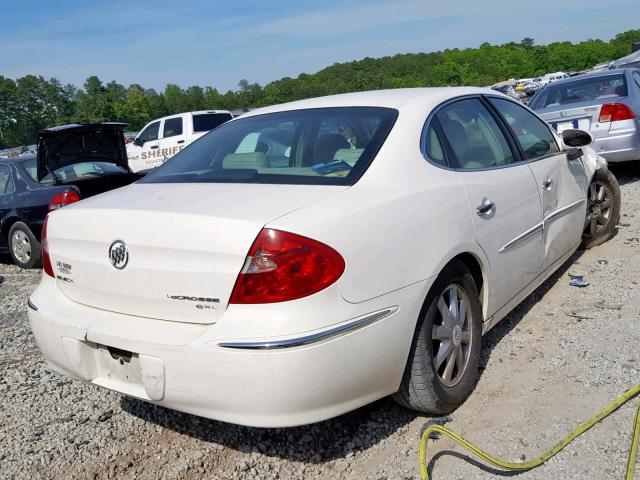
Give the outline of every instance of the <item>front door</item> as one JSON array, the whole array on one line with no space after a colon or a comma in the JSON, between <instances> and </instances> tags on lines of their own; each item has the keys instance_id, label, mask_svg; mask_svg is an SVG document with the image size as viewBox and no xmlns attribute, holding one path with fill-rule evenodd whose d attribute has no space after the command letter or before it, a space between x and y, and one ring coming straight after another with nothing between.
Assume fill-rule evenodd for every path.
<instances>
[{"instance_id":1,"label":"front door","mask_svg":"<svg viewBox=\"0 0 640 480\"><path fill-rule=\"evenodd\" d=\"M8 165L0 165L0 227L2 227L6 217L14 209L14 199L15 185ZM0 247L7 240L8 230L6 229L0 228Z\"/></svg>"},{"instance_id":2,"label":"front door","mask_svg":"<svg viewBox=\"0 0 640 480\"><path fill-rule=\"evenodd\" d=\"M456 169L465 190L477 240L489 260L490 276L492 281L490 315L497 311L535 279L542 267L542 209L535 179L528 165L515 155L514 148L508 141L493 115L479 98L468 98L446 105L437 113L436 119L446 140L451 166Z\"/></svg>"},{"instance_id":3,"label":"front door","mask_svg":"<svg viewBox=\"0 0 640 480\"><path fill-rule=\"evenodd\" d=\"M543 268L547 268L577 247L581 240L586 214L586 203L588 180L580 159L569 161L565 152L561 151L555 138L547 124L522 106L509 100L490 96L489 100L508 125L522 155L528 163L535 178L542 204L543 214L543 249L544 259Z\"/></svg>"},{"instance_id":4,"label":"front door","mask_svg":"<svg viewBox=\"0 0 640 480\"><path fill-rule=\"evenodd\" d=\"M156 167L164 163L160 154L159 136L160 128L160 121L154 121L146 126L138 135L133 142L127 145L127 152L129 167L134 171L138 171Z\"/></svg>"}]
</instances>

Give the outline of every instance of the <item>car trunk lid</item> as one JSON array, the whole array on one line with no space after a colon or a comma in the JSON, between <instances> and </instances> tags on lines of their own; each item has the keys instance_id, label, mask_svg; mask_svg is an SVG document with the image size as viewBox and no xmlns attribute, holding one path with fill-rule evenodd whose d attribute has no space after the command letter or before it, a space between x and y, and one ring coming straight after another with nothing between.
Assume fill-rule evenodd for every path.
<instances>
[{"instance_id":1,"label":"car trunk lid","mask_svg":"<svg viewBox=\"0 0 640 480\"><path fill-rule=\"evenodd\" d=\"M127 123L105 122L92 124L73 124L45 129L39 135L37 159L37 180L39 181L61 168L78 163L90 161L102 161L112 163L128 171L128 160L126 152L123 131Z\"/></svg>"},{"instance_id":2,"label":"car trunk lid","mask_svg":"<svg viewBox=\"0 0 640 480\"><path fill-rule=\"evenodd\" d=\"M69 299L89 306L125 314L192 323L214 323L224 312L237 277L244 264L246 255L256 237L265 224L296 209L341 191L347 187L329 186L238 184L137 184L120 190L115 194L111 192L62 209L51 215L48 227L48 242L57 283L60 289ZM111 261L113 254L119 262L115 268Z\"/></svg>"}]
</instances>

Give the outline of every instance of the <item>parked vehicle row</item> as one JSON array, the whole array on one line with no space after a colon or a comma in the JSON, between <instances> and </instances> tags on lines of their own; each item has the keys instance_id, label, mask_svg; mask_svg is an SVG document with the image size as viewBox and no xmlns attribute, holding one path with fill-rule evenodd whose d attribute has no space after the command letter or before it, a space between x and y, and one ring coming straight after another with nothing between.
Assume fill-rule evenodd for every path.
<instances>
[{"instance_id":1,"label":"parked vehicle row","mask_svg":"<svg viewBox=\"0 0 640 480\"><path fill-rule=\"evenodd\" d=\"M134 184L50 212L42 236L44 276L28 302L29 319L39 347L53 368L70 376L167 407L228 422L267 427L300 425L330 418L390 394L406 407L441 415L458 407L474 389L483 335L556 270L580 246L594 246L613 235L620 208L619 189L604 160L590 148L591 134L578 129L564 129L561 136L530 110L506 96L481 88L395 89L333 96L258 109L215 129Z\"/></svg>"}]
</instances>

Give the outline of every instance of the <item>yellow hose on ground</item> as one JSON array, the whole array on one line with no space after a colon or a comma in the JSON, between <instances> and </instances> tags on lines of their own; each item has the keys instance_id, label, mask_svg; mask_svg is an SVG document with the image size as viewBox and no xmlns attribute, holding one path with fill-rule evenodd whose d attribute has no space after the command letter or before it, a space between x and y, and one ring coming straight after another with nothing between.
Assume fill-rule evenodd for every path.
<instances>
[{"instance_id":1,"label":"yellow hose on ground","mask_svg":"<svg viewBox=\"0 0 640 480\"><path fill-rule=\"evenodd\" d=\"M551 448L538 457L528 462L516 463L505 462L490 455L442 425L437 423L428 424L422 433L419 451L420 472L423 480L430 480L427 466L427 444L429 439L437 439L440 434L445 435L484 461L496 467L509 471L526 471L539 467L562 450L574 440L629 401L640 394L640 385L636 385L611 402L597 414L579 426L572 432ZM625 480L633 480L636 458L638 451L640 436L640 401L634 419L631 448L628 459Z\"/></svg>"}]
</instances>

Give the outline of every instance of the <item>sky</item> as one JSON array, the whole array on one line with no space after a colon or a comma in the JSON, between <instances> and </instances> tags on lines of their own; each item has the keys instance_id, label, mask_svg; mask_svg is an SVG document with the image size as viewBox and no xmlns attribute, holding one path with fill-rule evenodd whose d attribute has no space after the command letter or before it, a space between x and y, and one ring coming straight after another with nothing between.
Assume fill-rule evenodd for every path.
<instances>
[{"instance_id":1,"label":"sky","mask_svg":"<svg viewBox=\"0 0 640 480\"><path fill-rule=\"evenodd\" d=\"M639 27L638 0L536 0L521 2L498 0L324 0L242 0L230 1L156 0L152 1L0 0L0 75L14 79L27 74L36 74L81 86L88 76L96 75L105 82L114 80L127 86L134 83L161 91L166 84L212 86L221 91L235 90L240 79L263 84L286 76L296 77L301 73L312 73L332 64L369 57L455 48L475 47L486 41L495 44L531 37L539 44L565 40L578 41L593 38L610 39L618 33Z\"/></svg>"}]
</instances>

